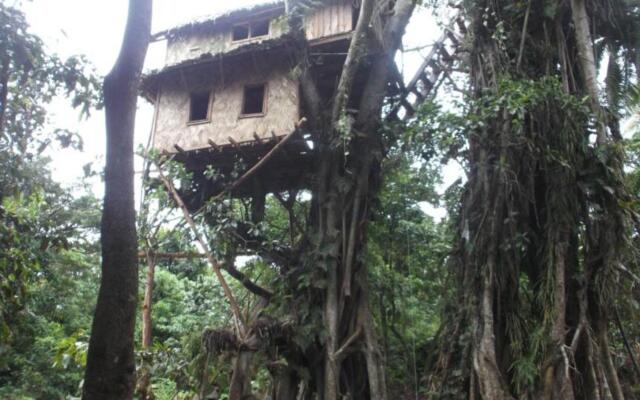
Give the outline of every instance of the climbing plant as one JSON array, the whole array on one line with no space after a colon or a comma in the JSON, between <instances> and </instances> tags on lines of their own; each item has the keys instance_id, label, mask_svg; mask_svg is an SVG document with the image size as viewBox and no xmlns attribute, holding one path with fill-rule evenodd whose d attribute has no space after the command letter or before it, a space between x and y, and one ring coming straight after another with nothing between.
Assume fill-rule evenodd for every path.
<instances>
[{"instance_id":1,"label":"climbing plant","mask_svg":"<svg viewBox=\"0 0 640 400\"><path fill-rule=\"evenodd\" d=\"M626 2L545 2L511 3L467 1L462 9L471 25L468 47L470 81L464 133L468 148L466 155L468 180L462 198L454 251L448 261L459 290L450 299L462 307L450 311L440 332L441 350L429 378L431 394L440 398L508 399L513 398L625 398L631 395L627 386L620 381L612 351L610 324L621 294L633 286L622 277L620 265L636 257L631 242L636 209L623 174L624 155L619 126L620 107L619 94L632 83L638 37L628 30L639 23L637 6ZM595 73L604 54L608 57L604 94L594 85ZM616 42L615 48L601 44ZM593 44L601 52L593 54Z\"/></svg>"}]
</instances>

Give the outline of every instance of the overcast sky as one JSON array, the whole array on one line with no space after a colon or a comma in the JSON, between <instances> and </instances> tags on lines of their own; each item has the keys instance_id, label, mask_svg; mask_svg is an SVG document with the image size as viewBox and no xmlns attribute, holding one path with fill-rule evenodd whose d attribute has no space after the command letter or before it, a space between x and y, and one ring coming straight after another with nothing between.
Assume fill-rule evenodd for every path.
<instances>
[{"instance_id":1,"label":"overcast sky","mask_svg":"<svg viewBox=\"0 0 640 400\"><path fill-rule=\"evenodd\" d=\"M25 10L32 32L42 38L49 51L64 57L81 54L86 56L94 65L98 74L103 76L109 72L118 54L126 21L128 0L34 0L22 2L21 8ZM104 143L105 139L104 116L103 112L95 112L87 121L79 121L77 112L72 111L65 99L60 99L50 106L51 126L68 128L80 132L85 144L85 151L81 153L69 149L52 154L54 179L70 185L82 175L82 166L89 162L94 162L94 170L101 170L104 160ZM152 32L156 32L194 19L261 2L260 0L154 0ZM415 14L403 40L407 48L428 44L440 37L441 31L427 10L421 10ZM146 143L149 133L153 111L151 105L140 98L136 126L136 143ZM162 67L164 59L164 42L151 44L145 69ZM412 53L401 58L409 77L420 63L420 54ZM96 195L101 196L101 184L95 183ZM19 4L21 0L8 0L9 4Z\"/></svg>"}]
</instances>

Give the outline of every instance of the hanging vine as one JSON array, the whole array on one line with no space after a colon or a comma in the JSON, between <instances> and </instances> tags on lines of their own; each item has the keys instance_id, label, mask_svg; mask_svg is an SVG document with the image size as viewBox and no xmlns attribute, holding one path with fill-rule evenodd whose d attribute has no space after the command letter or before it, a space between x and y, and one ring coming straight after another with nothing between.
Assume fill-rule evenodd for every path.
<instances>
[{"instance_id":1,"label":"hanging vine","mask_svg":"<svg viewBox=\"0 0 640 400\"><path fill-rule=\"evenodd\" d=\"M520 3L496 1L466 1L464 11L472 23L469 46L470 84L467 138L468 181L463 196L457 231L457 247L448 260L461 287L454 301L465 306L458 312L445 316L450 322L440 330L441 351L429 380L432 393L439 398L504 399L520 398L567 399L627 399L610 352L609 321L617 300L612 288L617 287L619 264L629 255L634 209L623 179L623 150L619 142L618 105L615 94L630 84L632 73L621 79L620 69L629 69L638 37L624 34L623 24L639 24L637 7L624 2L572 1L568 4L544 1ZM606 52L610 60L607 77L617 84L604 104L596 83L597 62L591 47L598 41L617 44Z\"/></svg>"}]
</instances>

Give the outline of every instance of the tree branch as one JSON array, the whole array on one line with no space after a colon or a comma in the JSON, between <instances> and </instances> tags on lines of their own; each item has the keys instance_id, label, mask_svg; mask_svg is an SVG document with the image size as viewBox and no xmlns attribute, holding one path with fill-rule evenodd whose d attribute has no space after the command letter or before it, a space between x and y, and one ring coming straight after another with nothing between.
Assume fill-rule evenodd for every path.
<instances>
[{"instance_id":1,"label":"tree branch","mask_svg":"<svg viewBox=\"0 0 640 400\"><path fill-rule=\"evenodd\" d=\"M331 120L331 125L335 129L344 111L349 98L354 77L361 60L366 53L367 46L366 45L370 23L373 15L374 4L374 0L362 0L359 16L350 44L336 91L332 109Z\"/></svg>"},{"instance_id":2,"label":"tree branch","mask_svg":"<svg viewBox=\"0 0 640 400\"><path fill-rule=\"evenodd\" d=\"M239 337L245 337L246 329L240 308L230 288L221 272L222 266L213 256L206 242L202 237L195 224L184 202L171 182L166 177L163 173L160 165L157 165L159 177L176 203L182 211L185 219L190 227L197 241L205 252L208 261L212 267L216 276L217 277L230 304L233 313L239 327Z\"/></svg>"},{"instance_id":3,"label":"tree branch","mask_svg":"<svg viewBox=\"0 0 640 400\"><path fill-rule=\"evenodd\" d=\"M403 33L415 7L415 2L412 0L397 0L395 5L393 14L385 26L382 43L386 45L383 54L375 59L364 90L360 104L358 117L356 123L362 130L366 132L370 130L378 123L380 116L379 110L386 96L386 90L390 68L392 63L394 63L394 55L400 47Z\"/></svg>"},{"instance_id":4,"label":"tree branch","mask_svg":"<svg viewBox=\"0 0 640 400\"><path fill-rule=\"evenodd\" d=\"M272 292L258 285L252 281L243 273L237 269L232 265L227 263L222 265L223 269L243 285L249 291L268 300L274 296Z\"/></svg>"},{"instance_id":5,"label":"tree branch","mask_svg":"<svg viewBox=\"0 0 640 400\"><path fill-rule=\"evenodd\" d=\"M8 87L9 78L10 74L9 69L9 60L5 58L2 62L2 67L0 71L0 138L4 137L4 124L5 118L7 111Z\"/></svg>"},{"instance_id":6,"label":"tree branch","mask_svg":"<svg viewBox=\"0 0 640 400\"><path fill-rule=\"evenodd\" d=\"M272 292L260 286L252 281L243 273L228 263L221 263L220 267L227 272L231 276L241 283L247 290L259 296L269 299L273 296ZM150 251L148 254L155 260L163 258L168 259L184 259L207 258L207 253L187 252L156 252ZM138 252L138 258L147 258L147 252Z\"/></svg>"}]
</instances>

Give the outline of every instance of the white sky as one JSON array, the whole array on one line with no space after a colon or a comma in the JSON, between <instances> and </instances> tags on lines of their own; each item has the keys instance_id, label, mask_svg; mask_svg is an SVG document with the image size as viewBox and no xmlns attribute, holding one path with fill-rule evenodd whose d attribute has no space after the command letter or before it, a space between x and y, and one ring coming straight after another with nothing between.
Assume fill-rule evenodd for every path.
<instances>
[{"instance_id":1,"label":"white sky","mask_svg":"<svg viewBox=\"0 0 640 400\"><path fill-rule=\"evenodd\" d=\"M28 22L31 26L31 32L41 37L49 50L63 57L84 54L94 65L99 75L107 75L118 54L126 21L128 0L31 0L23 3L21 8L26 12ZM70 185L81 176L83 164L95 161L94 170L101 170L103 165L105 132L103 112L94 112L87 121L80 121L77 114L64 99L59 99L49 108L52 126L76 130L83 138L86 150L82 153L70 150L65 150L52 154L54 179ZM258 0L154 0L152 32L156 32L201 17L261 2ZM404 43L407 48L429 44L440 36L441 31L427 10L419 10L407 28ZM136 124L136 143L146 143L151 124L153 109L145 100L140 98ZM161 68L164 55L164 43L156 43L151 45L145 68ZM412 75L420 60L418 53L404 56L402 60L408 75ZM98 196L102 194L102 185L97 182L93 186ZM442 215L439 210L425 210L437 217ZM9 5L20 0L8 0ZM447 181L455 180L456 175Z\"/></svg>"}]
</instances>

